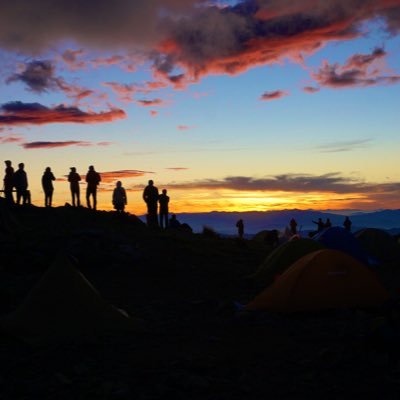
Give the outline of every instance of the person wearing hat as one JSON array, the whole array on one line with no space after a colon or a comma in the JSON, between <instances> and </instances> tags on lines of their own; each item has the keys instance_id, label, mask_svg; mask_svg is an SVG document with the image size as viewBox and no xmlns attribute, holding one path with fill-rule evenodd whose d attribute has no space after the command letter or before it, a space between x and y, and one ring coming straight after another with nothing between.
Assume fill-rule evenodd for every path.
<instances>
[{"instance_id":1,"label":"person wearing hat","mask_svg":"<svg viewBox=\"0 0 400 400\"><path fill-rule=\"evenodd\" d=\"M96 210L97 202L97 187L101 181L101 178L99 173L95 171L94 166L91 165L86 175L86 179L87 185L86 195L87 207L90 209ZM93 207L91 205L90 199L91 195L93 199Z\"/></svg>"},{"instance_id":2,"label":"person wearing hat","mask_svg":"<svg viewBox=\"0 0 400 400\"><path fill-rule=\"evenodd\" d=\"M76 168L74 167L70 167L70 172L68 176L68 180L70 183L70 187L72 199L72 204L75 208L75 206L80 206L80 192L79 181L81 181L81 179L80 175L76 172Z\"/></svg>"}]
</instances>

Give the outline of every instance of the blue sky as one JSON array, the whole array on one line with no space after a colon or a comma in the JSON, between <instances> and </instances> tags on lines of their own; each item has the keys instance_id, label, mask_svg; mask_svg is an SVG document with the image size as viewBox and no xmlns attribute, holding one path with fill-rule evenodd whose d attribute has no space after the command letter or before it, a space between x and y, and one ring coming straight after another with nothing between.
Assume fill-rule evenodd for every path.
<instances>
[{"instance_id":1,"label":"blue sky","mask_svg":"<svg viewBox=\"0 0 400 400\"><path fill-rule=\"evenodd\" d=\"M145 211L140 194L148 179L153 179L158 187L168 189L174 211L263 210L282 208L357 208L362 209L399 208L398 140L400 64L400 1L392 0L319 0L295 0L291 2L271 0L251 0L217 3L173 0L144 2L118 0L112 6L106 1L70 4L62 1L56 6L50 1L34 2L20 0L6 7L0 19L0 60L2 67L0 86L0 142L4 159L12 159L14 166L25 161L34 203L40 205L44 202L39 180L46 166L51 166L57 178L54 200L56 204L63 204L71 199L65 176L73 165L83 177L91 163L105 177L99 189L101 208L111 209L110 192L119 178L128 190L129 210L140 215ZM45 20L47 31L36 24L35 13ZM14 12L23 3L27 15ZM34 119L21 123L27 112ZM315 88L313 93L305 92L304 87ZM47 107L46 112L31 103Z\"/></svg>"}]
</instances>

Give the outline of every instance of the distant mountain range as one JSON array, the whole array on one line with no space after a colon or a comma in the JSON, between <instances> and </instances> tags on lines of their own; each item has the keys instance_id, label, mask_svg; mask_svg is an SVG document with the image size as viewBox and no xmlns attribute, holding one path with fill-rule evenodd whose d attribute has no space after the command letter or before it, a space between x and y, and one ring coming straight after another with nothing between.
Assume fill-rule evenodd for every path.
<instances>
[{"instance_id":1,"label":"distant mountain range","mask_svg":"<svg viewBox=\"0 0 400 400\"><path fill-rule=\"evenodd\" d=\"M319 217L325 221L328 217L331 221L333 226L342 226L346 215L349 216L352 222L352 231L367 227L379 228L391 231L391 233L400 233L400 210L381 210L373 212L345 211L344 212L331 210L327 211L305 210L295 210L268 211L266 212L221 212L199 213L185 213L177 214L178 220L182 223L187 223L192 227L195 232L201 232L204 225L212 228L219 233L228 235L237 233L235 225L238 219L243 219L245 226L245 234L254 234L265 229L275 229L282 230L289 225L290 218L295 218L298 224L298 228L305 231L316 230L316 225L311 221L316 221Z\"/></svg>"}]
</instances>

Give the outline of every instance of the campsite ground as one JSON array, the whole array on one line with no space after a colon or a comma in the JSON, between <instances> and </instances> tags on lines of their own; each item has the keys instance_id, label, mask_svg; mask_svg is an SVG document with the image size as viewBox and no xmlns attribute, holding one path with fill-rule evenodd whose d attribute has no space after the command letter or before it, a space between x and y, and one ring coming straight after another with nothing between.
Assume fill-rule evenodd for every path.
<instances>
[{"instance_id":1,"label":"campsite ground","mask_svg":"<svg viewBox=\"0 0 400 400\"><path fill-rule=\"evenodd\" d=\"M371 311L352 311L290 316L239 312L233 302L245 303L260 291L246 277L253 273L270 250L264 243L177 233L150 232L134 217L118 219L111 213L93 212L62 207L52 210L34 208L16 211L16 219L6 223L8 231L1 242L0 309L2 315L13 311L43 274L59 251L66 251L78 258L81 271L106 300L142 321L145 329L138 333L112 335L35 347L24 344L12 337L2 337L0 344L0 399L153 399L170 398L181 399L326 398L374 398L397 399L400 380L400 369L389 365L383 353L366 350L365 341L371 321L377 316ZM398 278L392 273L391 284Z\"/></svg>"}]
</instances>

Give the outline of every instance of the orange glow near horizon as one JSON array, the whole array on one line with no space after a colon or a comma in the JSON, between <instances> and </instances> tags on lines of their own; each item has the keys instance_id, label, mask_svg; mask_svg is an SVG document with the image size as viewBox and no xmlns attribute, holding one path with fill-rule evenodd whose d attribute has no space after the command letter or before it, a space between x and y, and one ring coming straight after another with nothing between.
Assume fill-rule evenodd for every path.
<instances>
[{"instance_id":1,"label":"orange glow near horizon","mask_svg":"<svg viewBox=\"0 0 400 400\"><path fill-rule=\"evenodd\" d=\"M181 189L167 191L170 198L170 213L196 213L216 211L227 212L266 211L288 209L314 209L318 210L335 209L355 209L370 210L380 208L386 208L384 204L378 206L364 194L354 193L344 195L342 194L321 192L299 193L277 192L219 190L204 190L196 189L187 191ZM136 215L142 215L146 213L146 207L142 199L142 189L131 190L127 189L128 203L126 211ZM111 203L112 191L111 186L109 190L98 192L98 209L110 211L114 209ZM63 182L63 188L55 191L53 206L60 206L70 202L70 197L67 185ZM43 206L43 193L32 193L33 205ZM84 185L81 189L81 204L86 207L85 188Z\"/></svg>"}]
</instances>

